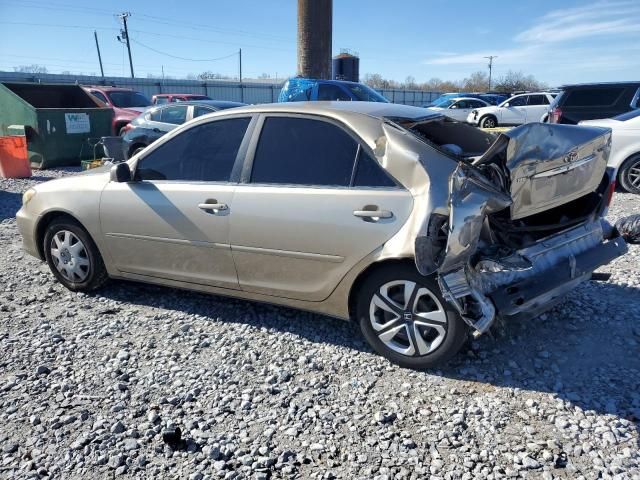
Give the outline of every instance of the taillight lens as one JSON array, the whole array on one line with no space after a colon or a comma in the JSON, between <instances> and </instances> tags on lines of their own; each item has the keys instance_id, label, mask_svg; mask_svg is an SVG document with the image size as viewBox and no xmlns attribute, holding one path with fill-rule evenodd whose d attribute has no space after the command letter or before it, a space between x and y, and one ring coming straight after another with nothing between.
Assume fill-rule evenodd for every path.
<instances>
[{"instance_id":1,"label":"taillight lens","mask_svg":"<svg viewBox=\"0 0 640 480\"><path fill-rule=\"evenodd\" d=\"M610 183L609 188L607 195L606 206L609 207L612 201L616 186L616 181L615 179Z\"/></svg>"},{"instance_id":2,"label":"taillight lens","mask_svg":"<svg viewBox=\"0 0 640 480\"><path fill-rule=\"evenodd\" d=\"M551 110L549 117L549 123L560 123L560 122L562 115L562 111L560 108L556 107Z\"/></svg>"}]
</instances>

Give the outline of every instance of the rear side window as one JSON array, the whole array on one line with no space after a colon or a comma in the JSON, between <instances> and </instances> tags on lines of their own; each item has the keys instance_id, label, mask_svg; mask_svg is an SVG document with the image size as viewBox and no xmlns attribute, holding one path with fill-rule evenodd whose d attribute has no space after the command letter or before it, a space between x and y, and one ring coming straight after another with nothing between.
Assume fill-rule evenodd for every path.
<instances>
[{"instance_id":1,"label":"rear side window","mask_svg":"<svg viewBox=\"0 0 640 480\"><path fill-rule=\"evenodd\" d=\"M374 158L371 157L365 150L361 148L359 153L355 176L353 184L354 187L396 187L395 183L386 173Z\"/></svg>"},{"instance_id":2,"label":"rear side window","mask_svg":"<svg viewBox=\"0 0 640 480\"><path fill-rule=\"evenodd\" d=\"M215 110L211 108L207 107L199 106L195 106L194 109L193 118L197 117L211 113L213 113Z\"/></svg>"},{"instance_id":3,"label":"rear side window","mask_svg":"<svg viewBox=\"0 0 640 480\"><path fill-rule=\"evenodd\" d=\"M526 106L527 104L527 96L521 96L519 97L515 97L509 100L509 106L513 107L520 106Z\"/></svg>"},{"instance_id":4,"label":"rear side window","mask_svg":"<svg viewBox=\"0 0 640 480\"><path fill-rule=\"evenodd\" d=\"M351 97L339 87L335 85L321 83L318 87L318 100L321 101L323 100L328 101L338 100L339 101L350 101Z\"/></svg>"},{"instance_id":5,"label":"rear side window","mask_svg":"<svg viewBox=\"0 0 640 480\"><path fill-rule=\"evenodd\" d=\"M161 110L161 122L175 124L179 125L186 121L187 110L187 106L171 106L165 108Z\"/></svg>"},{"instance_id":6,"label":"rear side window","mask_svg":"<svg viewBox=\"0 0 640 480\"><path fill-rule=\"evenodd\" d=\"M92 91L91 93L102 102L106 104L108 104L108 102L105 96L100 92L96 91Z\"/></svg>"},{"instance_id":7,"label":"rear side window","mask_svg":"<svg viewBox=\"0 0 640 480\"><path fill-rule=\"evenodd\" d=\"M230 180L231 172L242 141L250 121L249 117L215 121L193 127L177 135L146 156L140 161L136 170L136 178L140 180L206 181L226 182Z\"/></svg>"},{"instance_id":8,"label":"rear side window","mask_svg":"<svg viewBox=\"0 0 640 480\"><path fill-rule=\"evenodd\" d=\"M255 154L251 178L252 183L328 186L349 186L358 146L355 140L339 126L323 121L303 118L271 117L265 120Z\"/></svg>"},{"instance_id":9,"label":"rear side window","mask_svg":"<svg viewBox=\"0 0 640 480\"><path fill-rule=\"evenodd\" d=\"M564 106L573 107L609 106L614 104L624 92L624 87L615 87L611 88L577 89L564 94Z\"/></svg>"},{"instance_id":10,"label":"rear side window","mask_svg":"<svg viewBox=\"0 0 640 480\"><path fill-rule=\"evenodd\" d=\"M530 95L529 98L528 105L532 106L541 105L548 105L549 101L546 95Z\"/></svg>"},{"instance_id":11,"label":"rear side window","mask_svg":"<svg viewBox=\"0 0 640 480\"><path fill-rule=\"evenodd\" d=\"M164 104L168 103L168 98L166 97L156 97L155 104L161 105L159 104Z\"/></svg>"}]
</instances>

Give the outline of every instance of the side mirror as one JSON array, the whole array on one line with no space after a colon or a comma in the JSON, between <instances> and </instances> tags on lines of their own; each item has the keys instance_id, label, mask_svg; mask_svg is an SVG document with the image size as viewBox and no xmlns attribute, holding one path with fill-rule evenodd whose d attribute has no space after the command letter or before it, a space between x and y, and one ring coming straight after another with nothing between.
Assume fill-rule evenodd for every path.
<instances>
[{"instance_id":1,"label":"side mirror","mask_svg":"<svg viewBox=\"0 0 640 480\"><path fill-rule=\"evenodd\" d=\"M508 102L504 104L503 107L510 107L510 103Z\"/></svg>"},{"instance_id":2,"label":"side mirror","mask_svg":"<svg viewBox=\"0 0 640 480\"><path fill-rule=\"evenodd\" d=\"M458 106L457 105L453 105L449 108L452 109L458 109Z\"/></svg>"},{"instance_id":3,"label":"side mirror","mask_svg":"<svg viewBox=\"0 0 640 480\"><path fill-rule=\"evenodd\" d=\"M131 171L128 164L124 162L118 163L111 168L110 173L110 179L112 182L123 183L132 181L132 176Z\"/></svg>"}]
</instances>

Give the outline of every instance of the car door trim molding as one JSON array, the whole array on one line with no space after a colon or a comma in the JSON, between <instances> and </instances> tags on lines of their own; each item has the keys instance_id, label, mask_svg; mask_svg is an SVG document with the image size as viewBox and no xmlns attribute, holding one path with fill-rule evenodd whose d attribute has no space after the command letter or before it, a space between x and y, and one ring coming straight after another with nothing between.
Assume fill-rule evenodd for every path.
<instances>
[{"instance_id":1,"label":"car door trim molding","mask_svg":"<svg viewBox=\"0 0 640 480\"><path fill-rule=\"evenodd\" d=\"M234 251L260 254L277 256L320 261L334 263L341 263L344 261L344 257L336 255L302 252L254 247L234 245L231 248L232 252Z\"/></svg>"},{"instance_id":2,"label":"car door trim molding","mask_svg":"<svg viewBox=\"0 0 640 480\"><path fill-rule=\"evenodd\" d=\"M159 237L143 235L123 233L106 233L105 237L122 238L127 238L147 241L151 241L174 244L178 244L210 248L229 249L232 247L228 244L209 242L205 241L181 239L164 237Z\"/></svg>"}]
</instances>

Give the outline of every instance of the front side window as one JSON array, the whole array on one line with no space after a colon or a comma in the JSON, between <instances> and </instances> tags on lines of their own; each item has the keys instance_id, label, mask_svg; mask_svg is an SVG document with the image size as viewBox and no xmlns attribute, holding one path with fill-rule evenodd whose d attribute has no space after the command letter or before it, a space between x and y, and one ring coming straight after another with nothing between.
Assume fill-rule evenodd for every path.
<instances>
[{"instance_id":1,"label":"front side window","mask_svg":"<svg viewBox=\"0 0 640 480\"><path fill-rule=\"evenodd\" d=\"M569 92L563 106L570 107L581 107L604 106L609 106L615 104L619 98L624 92L624 87L601 87L599 88L592 88L576 89Z\"/></svg>"},{"instance_id":2,"label":"front side window","mask_svg":"<svg viewBox=\"0 0 640 480\"><path fill-rule=\"evenodd\" d=\"M333 101L335 100L340 101L350 101L351 97L344 91L339 86L328 84L324 84L320 83L318 87L318 101Z\"/></svg>"},{"instance_id":3,"label":"front side window","mask_svg":"<svg viewBox=\"0 0 640 480\"><path fill-rule=\"evenodd\" d=\"M187 106L181 105L183 106L171 106L161 109L161 122L179 125L186 121L187 110Z\"/></svg>"},{"instance_id":4,"label":"front side window","mask_svg":"<svg viewBox=\"0 0 640 480\"><path fill-rule=\"evenodd\" d=\"M473 101L469 101L470 107L471 108L482 108L487 106L489 106L484 103L480 101L475 100Z\"/></svg>"},{"instance_id":5,"label":"front side window","mask_svg":"<svg viewBox=\"0 0 640 480\"><path fill-rule=\"evenodd\" d=\"M340 127L324 121L304 118L280 117L270 117L265 120L255 154L251 178L252 183L330 186L349 186L358 145L354 139Z\"/></svg>"},{"instance_id":6,"label":"front side window","mask_svg":"<svg viewBox=\"0 0 640 480\"><path fill-rule=\"evenodd\" d=\"M389 103L389 101L383 96L374 90L365 85L359 84L346 84L346 87L357 100L362 101Z\"/></svg>"},{"instance_id":7,"label":"front side window","mask_svg":"<svg viewBox=\"0 0 640 480\"><path fill-rule=\"evenodd\" d=\"M168 103L168 98L166 97L156 97L155 104L157 104L159 105Z\"/></svg>"},{"instance_id":8,"label":"front side window","mask_svg":"<svg viewBox=\"0 0 640 480\"><path fill-rule=\"evenodd\" d=\"M226 182L230 180L231 172L247 128L250 121L249 117L220 120L196 126L180 133L141 159L137 166L135 175L137 180L207 181L212 182Z\"/></svg>"},{"instance_id":9,"label":"front side window","mask_svg":"<svg viewBox=\"0 0 640 480\"><path fill-rule=\"evenodd\" d=\"M526 106L527 104L527 97L525 96L519 96L509 100L509 106L513 107Z\"/></svg>"},{"instance_id":10,"label":"front side window","mask_svg":"<svg viewBox=\"0 0 640 480\"><path fill-rule=\"evenodd\" d=\"M159 122L161 121L162 109L160 108L155 108L148 114L149 120Z\"/></svg>"}]
</instances>

